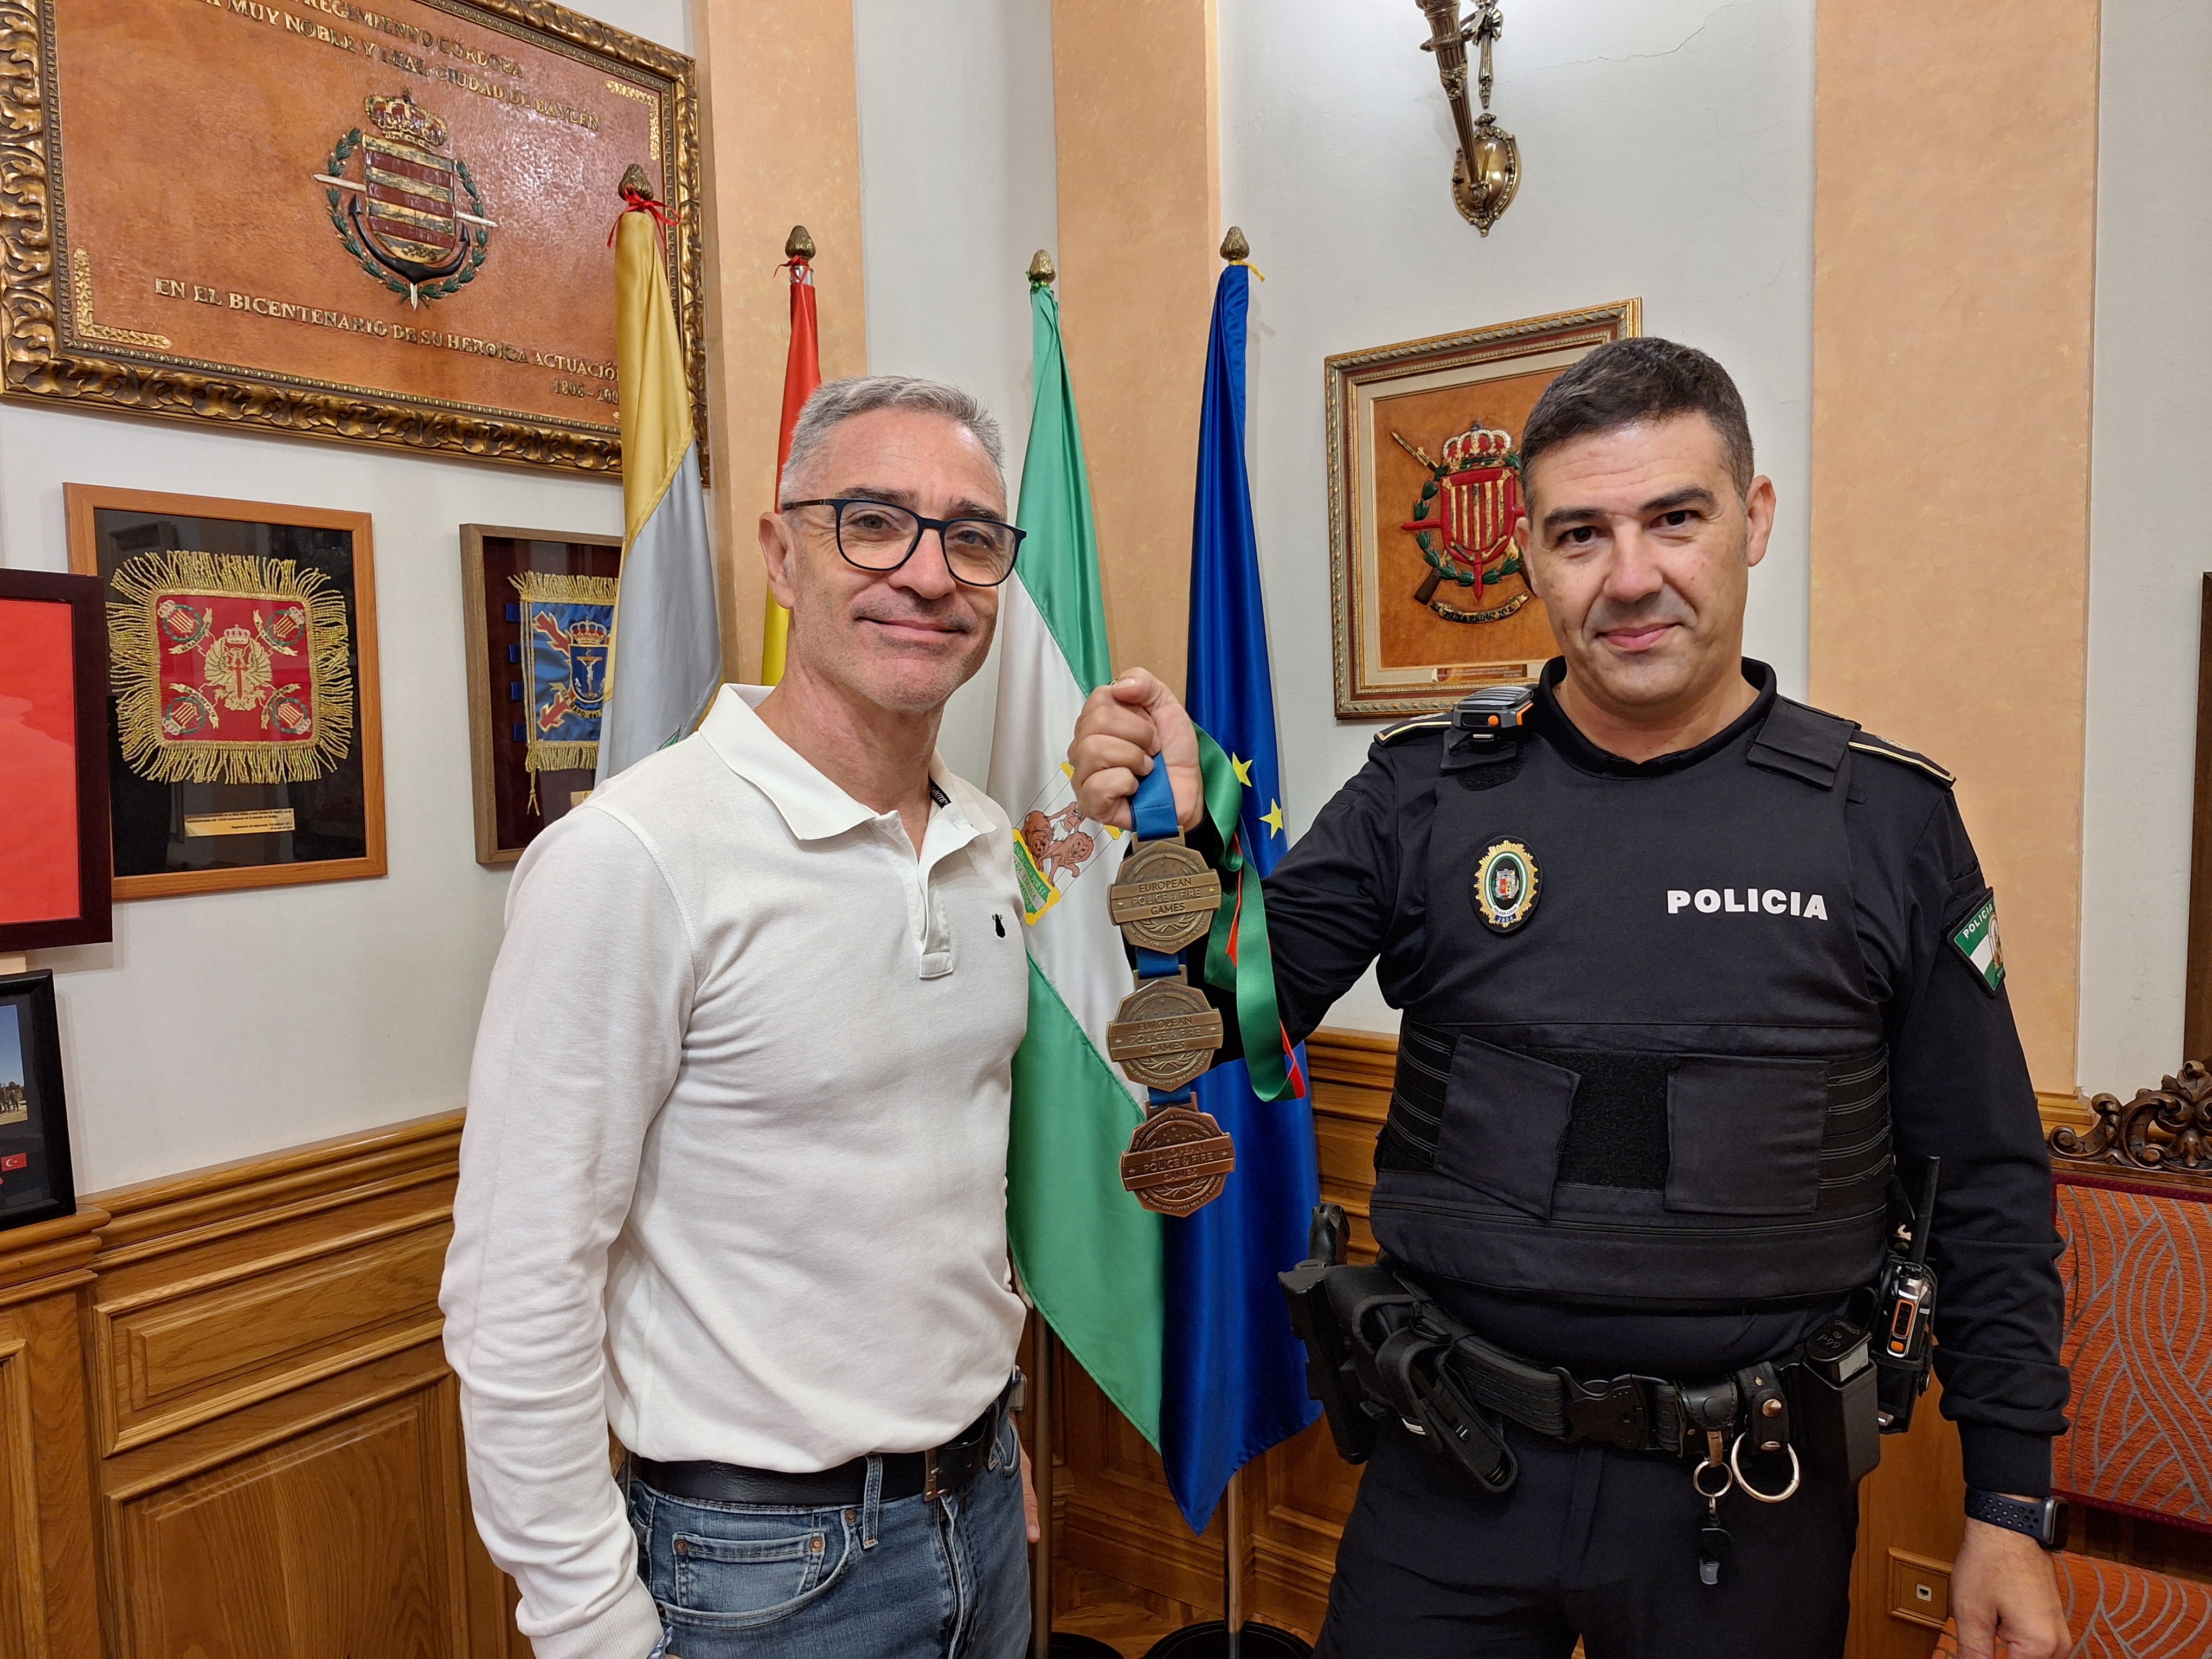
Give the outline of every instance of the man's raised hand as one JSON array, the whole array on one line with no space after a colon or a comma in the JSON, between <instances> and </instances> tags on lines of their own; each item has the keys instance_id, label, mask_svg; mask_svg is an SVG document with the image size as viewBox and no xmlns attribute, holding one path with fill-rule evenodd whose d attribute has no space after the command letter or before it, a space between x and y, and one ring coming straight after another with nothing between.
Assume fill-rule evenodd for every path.
<instances>
[{"instance_id":1,"label":"man's raised hand","mask_svg":"<svg viewBox=\"0 0 2212 1659\"><path fill-rule=\"evenodd\" d=\"M1158 759L1167 765L1180 825L1186 830L1198 823L1204 804L1195 729L1176 696L1149 670L1133 667L1091 695L1080 715L1068 751L1077 800L1085 816L1120 829L1134 829L1130 799Z\"/></svg>"}]
</instances>

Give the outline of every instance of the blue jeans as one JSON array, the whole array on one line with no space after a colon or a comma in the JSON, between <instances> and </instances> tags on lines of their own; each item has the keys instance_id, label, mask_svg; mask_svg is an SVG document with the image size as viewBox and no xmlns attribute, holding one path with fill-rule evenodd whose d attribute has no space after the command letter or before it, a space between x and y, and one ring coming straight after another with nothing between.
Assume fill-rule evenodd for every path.
<instances>
[{"instance_id":1,"label":"blue jeans","mask_svg":"<svg viewBox=\"0 0 2212 1659\"><path fill-rule=\"evenodd\" d=\"M1028 1565L1018 1443L1011 1417L1003 1415L987 1464L957 1492L820 1510L693 1501L660 1493L634 1475L626 1480L630 1518L640 1547L640 1573L661 1609L667 1659L1023 1659L1030 1638Z\"/></svg>"}]
</instances>

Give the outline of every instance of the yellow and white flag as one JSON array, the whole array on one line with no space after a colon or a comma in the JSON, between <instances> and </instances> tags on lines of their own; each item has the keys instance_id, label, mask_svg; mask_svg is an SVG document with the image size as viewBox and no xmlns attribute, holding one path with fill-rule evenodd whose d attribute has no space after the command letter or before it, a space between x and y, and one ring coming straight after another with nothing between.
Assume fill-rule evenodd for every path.
<instances>
[{"instance_id":1,"label":"yellow and white flag","mask_svg":"<svg viewBox=\"0 0 2212 1659\"><path fill-rule=\"evenodd\" d=\"M613 632L608 697L599 745L596 782L603 784L631 764L688 734L720 686L721 665L714 569L699 473L698 453L681 344L654 213L626 190L632 206L617 222L617 347L626 525Z\"/></svg>"}]
</instances>

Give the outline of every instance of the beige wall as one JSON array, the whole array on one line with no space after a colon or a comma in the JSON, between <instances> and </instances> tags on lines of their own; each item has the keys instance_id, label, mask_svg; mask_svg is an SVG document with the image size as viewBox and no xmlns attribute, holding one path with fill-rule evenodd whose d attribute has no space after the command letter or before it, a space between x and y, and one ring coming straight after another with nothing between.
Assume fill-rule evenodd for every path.
<instances>
[{"instance_id":1,"label":"beige wall","mask_svg":"<svg viewBox=\"0 0 2212 1659\"><path fill-rule=\"evenodd\" d=\"M1911 0L1829 0L1817 14L1811 697L1959 773L1959 799L1998 897L2012 999L2039 1090L2071 1093L2075 1081L2099 43L2096 0L2019 0L1997 27L1983 7L1928 7Z\"/></svg>"},{"instance_id":2,"label":"beige wall","mask_svg":"<svg viewBox=\"0 0 2212 1659\"><path fill-rule=\"evenodd\" d=\"M792 224L805 223L815 240L822 372L825 379L865 372L866 357L853 8L839 0L692 0L692 27L702 101L708 271L707 325L714 480L713 508L718 556L725 567L723 632L726 674L749 681L758 676L764 582L754 526L771 500L788 332L788 278L776 268Z\"/></svg>"},{"instance_id":3,"label":"beige wall","mask_svg":"<svg viewBox=\"0 0 2212 1659\"><path fill-rule=\"evenodd\" d=\"M1178 688L1183 678L1197 424L1208 325L1221 236L1216 19L1213 0L1061 0L1053 7L1054 90L1058 167L1059 270L1068 355L1084 430L1101 542L1102 577L1116 665L1143 662Z\"/></svg>"}]
</instances>

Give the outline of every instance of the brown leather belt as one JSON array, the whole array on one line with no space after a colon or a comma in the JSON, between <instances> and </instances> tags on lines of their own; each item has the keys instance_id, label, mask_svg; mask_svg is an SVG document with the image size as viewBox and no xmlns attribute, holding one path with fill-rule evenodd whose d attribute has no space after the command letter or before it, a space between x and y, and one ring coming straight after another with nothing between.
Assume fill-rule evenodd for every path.
<instances>
[{"instance_id":1,"label":"brown leather belt","mask_svg":"<svg viewBox=\"0 0 2212 1659\"><path fill-rule=\"evenodd\" d=\"M865 1501L868 1458L861 1457L827 1470L806 1473L771 1471L708 1461L658 1462L632 1455L632 1473L656 1492L684 1500L799 1509L852 1506ZM1004 1412L1015 1407L1017 1381L959 1436L939 1447L921 1452L882 1455L881 1501L890 1502L918 1496L933 1498L961 1491L986 1464Z\"/></svg>"}]
</instances>

